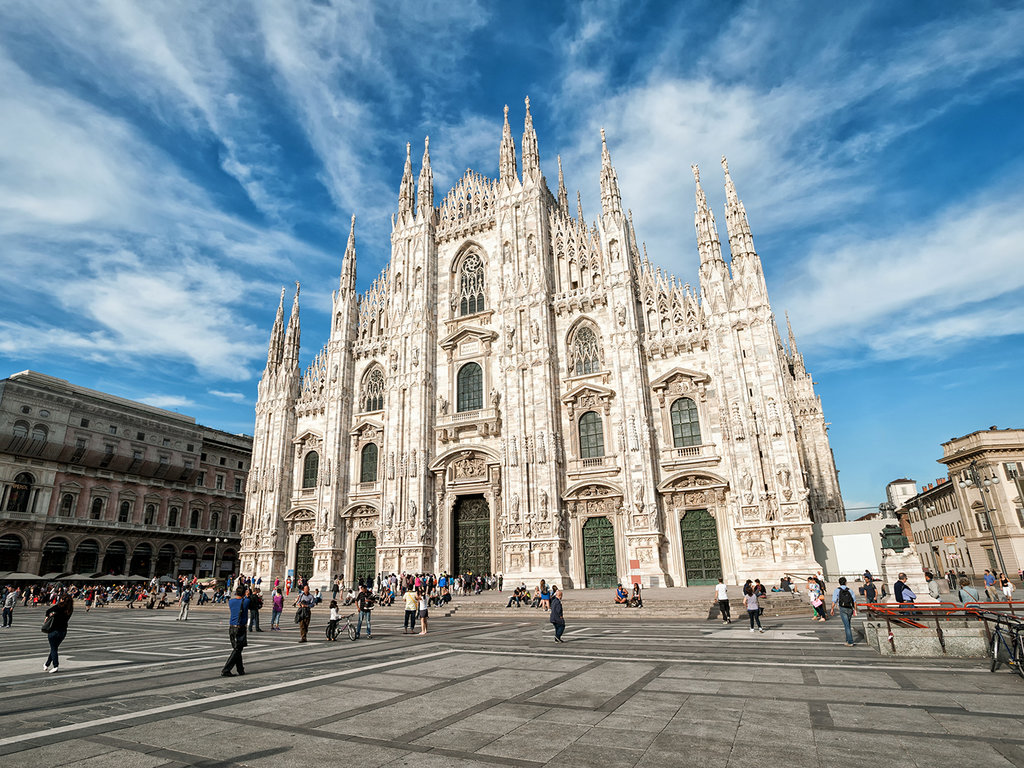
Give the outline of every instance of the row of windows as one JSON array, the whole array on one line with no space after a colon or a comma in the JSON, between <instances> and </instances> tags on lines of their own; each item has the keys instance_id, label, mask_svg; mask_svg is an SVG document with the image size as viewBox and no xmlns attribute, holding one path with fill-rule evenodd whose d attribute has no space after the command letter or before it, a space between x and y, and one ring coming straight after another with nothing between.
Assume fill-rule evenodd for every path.
<instances>
[{"instance_id":1,"label":"row of windows","mask_svg":"<svg viewBox=\"0 0 1024 768\"><path fill-rule=\"evenodd\" d=\"M45 441L48 436L48 431L46 426L41 424L31 425L27 421L19 420L13 424L13 435L17 438L24 438L29 436L31 431L31 440Z\"/></svg>"},{"instance_id":2,"label":"row of windows","mask_svg":"<svg viewBox=\"0 0 1024 768\"><path fill-rule=\"evenodd\" d=\"M67 493L62 496L58 512L60 517L73 517L75 509L76 501L74 494ZM89 520L103 520L106 500L100 496L92 499L89 510ZM151 503L144 506L143 525L157 525L158 506ZM181 524L185 524L180 508L173 506L168 509L166 525L170 527L178 527L180 518ZM117 522L126 523L130 521L133 509L132 502L122 501L118 509ZM189 527L195 529L201 528L202 509L192 509L189 518ZM219 512L215 511L210 514L209 530L221 530L221 517ZM238 531L238 514L231 514L228 519L228 532Z\"/></svg>"},{"instance_id":3,"label":"row of windows","mask_svg":"<svg viewBox=\"0 0 1024 768\"><path fill-rule=\"evenodd\" d=\"M938 541L947 536L963 536L962 524L959 522L942 525L924 530L925 541L929 542Z\"/></svg>"},{"instance_id":4,"label":"row of windows","mask_svg":"<svg viewBox=\"0 0 1024 768\"><path fill-rule=\"evenodd\" d=\"M701 445L701 436L696 405L692 399L683 397L674 401L670 409L674 447ZM602 418L597 412L587 411L580 416L578 424L580 458L599 458L605 455L603 424ZM377 444L369 443L363 447L360 457L360 482L376 482L378 477L379 451ZM306 489L316 487L319 465L319 456L314 450L306 454L304 461L302 487Z\"/></svg>"}]
</instances>

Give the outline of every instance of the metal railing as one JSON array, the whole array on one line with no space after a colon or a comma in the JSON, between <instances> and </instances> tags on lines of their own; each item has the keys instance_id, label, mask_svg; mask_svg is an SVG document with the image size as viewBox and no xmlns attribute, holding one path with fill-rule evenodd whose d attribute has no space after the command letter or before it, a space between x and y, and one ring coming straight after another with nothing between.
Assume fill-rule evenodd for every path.
<instances>
[{"instance_id":1,"label":"metal railing","mask_svg":"<svg viewBox=\"0 0 1024 768\"><path fill-rule=\"evenodd\" d=\"M1024 611L1024 602L1008 600L999 602L971 602L965 605L947 602L929 603L857 603L857 609L865 613L868 619L886 620L887 640L894 656L897 652L893 626L920 629L933 627L943 653L947 653L943 624L948 627L953 621L965 623L980 622L984 629L986 638L986 647L990 647L992 638L991 623L1021 624L1024 616L1018 616L1018 611Z\"/></svg>"}]
</instances>

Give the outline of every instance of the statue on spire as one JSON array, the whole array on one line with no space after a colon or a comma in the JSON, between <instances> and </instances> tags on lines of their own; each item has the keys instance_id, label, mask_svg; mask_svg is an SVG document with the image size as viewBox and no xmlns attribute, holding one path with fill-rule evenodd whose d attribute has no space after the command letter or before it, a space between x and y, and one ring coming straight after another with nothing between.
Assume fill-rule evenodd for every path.
<instances>
[{"instance_id":1,"label":"statue on spire","mask_svg":"<svg viewBox=\"0 0 1024 768\"><path fill-rule=\"evenodd\" d=\"M425 136L424 150L420 173L418 180L418 195L417 204L420 214L425 217L432 217L433 213L433 177L430 163L429 148L429 136Z\"/></svg>"},{"instance_id":2,"label":"statue on spire","mask_svg":"<svg viewBox=\"0 0 1024 768\"><path fill-rule=\"evenodd\" d=\"M508 119L508 105L504 106L504 118L503 133L499 153L499 163L500 181L509 188L513 187L518 178L515 148Z\"/></svg>"},{"instance_id":3,"label":"statue on spire","mask_svg":"<svg viewBox=\"0 0 1024 768\"><path fill-rule=\"evenodd\" d=\"M617 177L606 142L605 131L601 127L602 155L601 184L602 212L605 216L614 213L621 213L621 198L617 181Z\"/></svg>"},{"instance_id":4,"label":"statue on spire","mask_svg":"<svg viewBox=\"0 0 1024 768\"><path fill-rule=\"evenodd\" d=\"M525 99L525 116L524 131L522 143L523 161L523 181L532 180L538 181L540 177L540 164L538 143L536 133L533 126L532 116L530 110L530 100L528 95Z\"/></svg>"},{"instance_id":5,"label":"statue on spire","mask_svg":"<svg viewBox=\"0 0 1024 768\"><path fill-rule=\"evenodd\" d=\"M557 156L558 166L558 205L563 214L568 218L569 215L567 191L565 186L563 173L560 155Z\"/></svg>"},{"instance_id":6,"label":"statue on spire","mask_svg":"<svg viewBox=\"0 0 1024 768\"><path fill-rule=\"evenodd\" d=\"M413 213L414 199L414 189L411 162L411 144L407 142L406 148L407 152L400 189L399 198L399 220Z\"/></svg>"}]
</instances>

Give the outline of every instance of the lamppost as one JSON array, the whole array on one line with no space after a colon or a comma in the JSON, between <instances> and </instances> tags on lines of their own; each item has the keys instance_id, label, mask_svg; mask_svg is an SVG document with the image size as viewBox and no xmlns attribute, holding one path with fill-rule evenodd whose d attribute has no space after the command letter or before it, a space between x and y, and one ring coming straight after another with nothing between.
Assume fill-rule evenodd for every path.
<instances>
[{"instance_id":1,"label":"lamppost","mask_svg":"<svg viewBox=\"0 0 1024 768\"><path fill-rule=\"evenodd\" d=\"M986 524L992 539L999 566L1001 572L1005 574L1006 569L993 525L991 512L986 494L991 486L1000 483L997 473L993 472L991 477L982 479L979 473L976 461L972 461L968 468L969 476L958 483L960 488L977 487L982 499Z\"/></svg>"},{"instance_id":2,"label":"lamppost","mask_svg":"<svg viewBox=\"0 0 1024 768\"><path fill-rule=\"evenodd\" d=\"M228 539L216 537L214 538L206 538L207 543L214 543L214 555L212 563L212 575L215 580L218 578L217 565L219 546L220 543L226 543Z\"/></svg>"}]
</instances>

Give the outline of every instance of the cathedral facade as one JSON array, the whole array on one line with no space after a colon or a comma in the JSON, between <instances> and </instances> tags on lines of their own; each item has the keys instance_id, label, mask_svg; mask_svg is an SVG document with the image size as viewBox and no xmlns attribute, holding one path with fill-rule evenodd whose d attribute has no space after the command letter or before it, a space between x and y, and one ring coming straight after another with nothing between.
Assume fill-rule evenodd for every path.
<instances>
[{"instance_id":1,"label":"cathedral facade","mask_svg":"<svg viewBox=\"0 0 1024 768\"><path fill-rule=\"evenodd\" d=\"M694 585L817 571L811 547L811 524L845 519L837 475L820 403L792 336L782 342L745 214L723 157L730 264L726 263L696 167L696 237L700 260L699 294L652 265L638 245L602 130L601 210L596 222L586 222L579 201L571 211L559 161L558 194L552 194L540 170L538 145L527 100L520 169L506 110L496 181L469 170L436 205L427 141L416 183L408 151L392 230L390 262L365 294L356 294L355 218L342 262L329 339L305 372L299 372L299 285L286 323L283 291L259 390L240 559L242 572L268 579L305 576L318 585L340 575L346 582L390 572L502 573L508 582L540 580L576 587L605 587L638 576L647 586Z\"/></svg>"}]
</instances>

